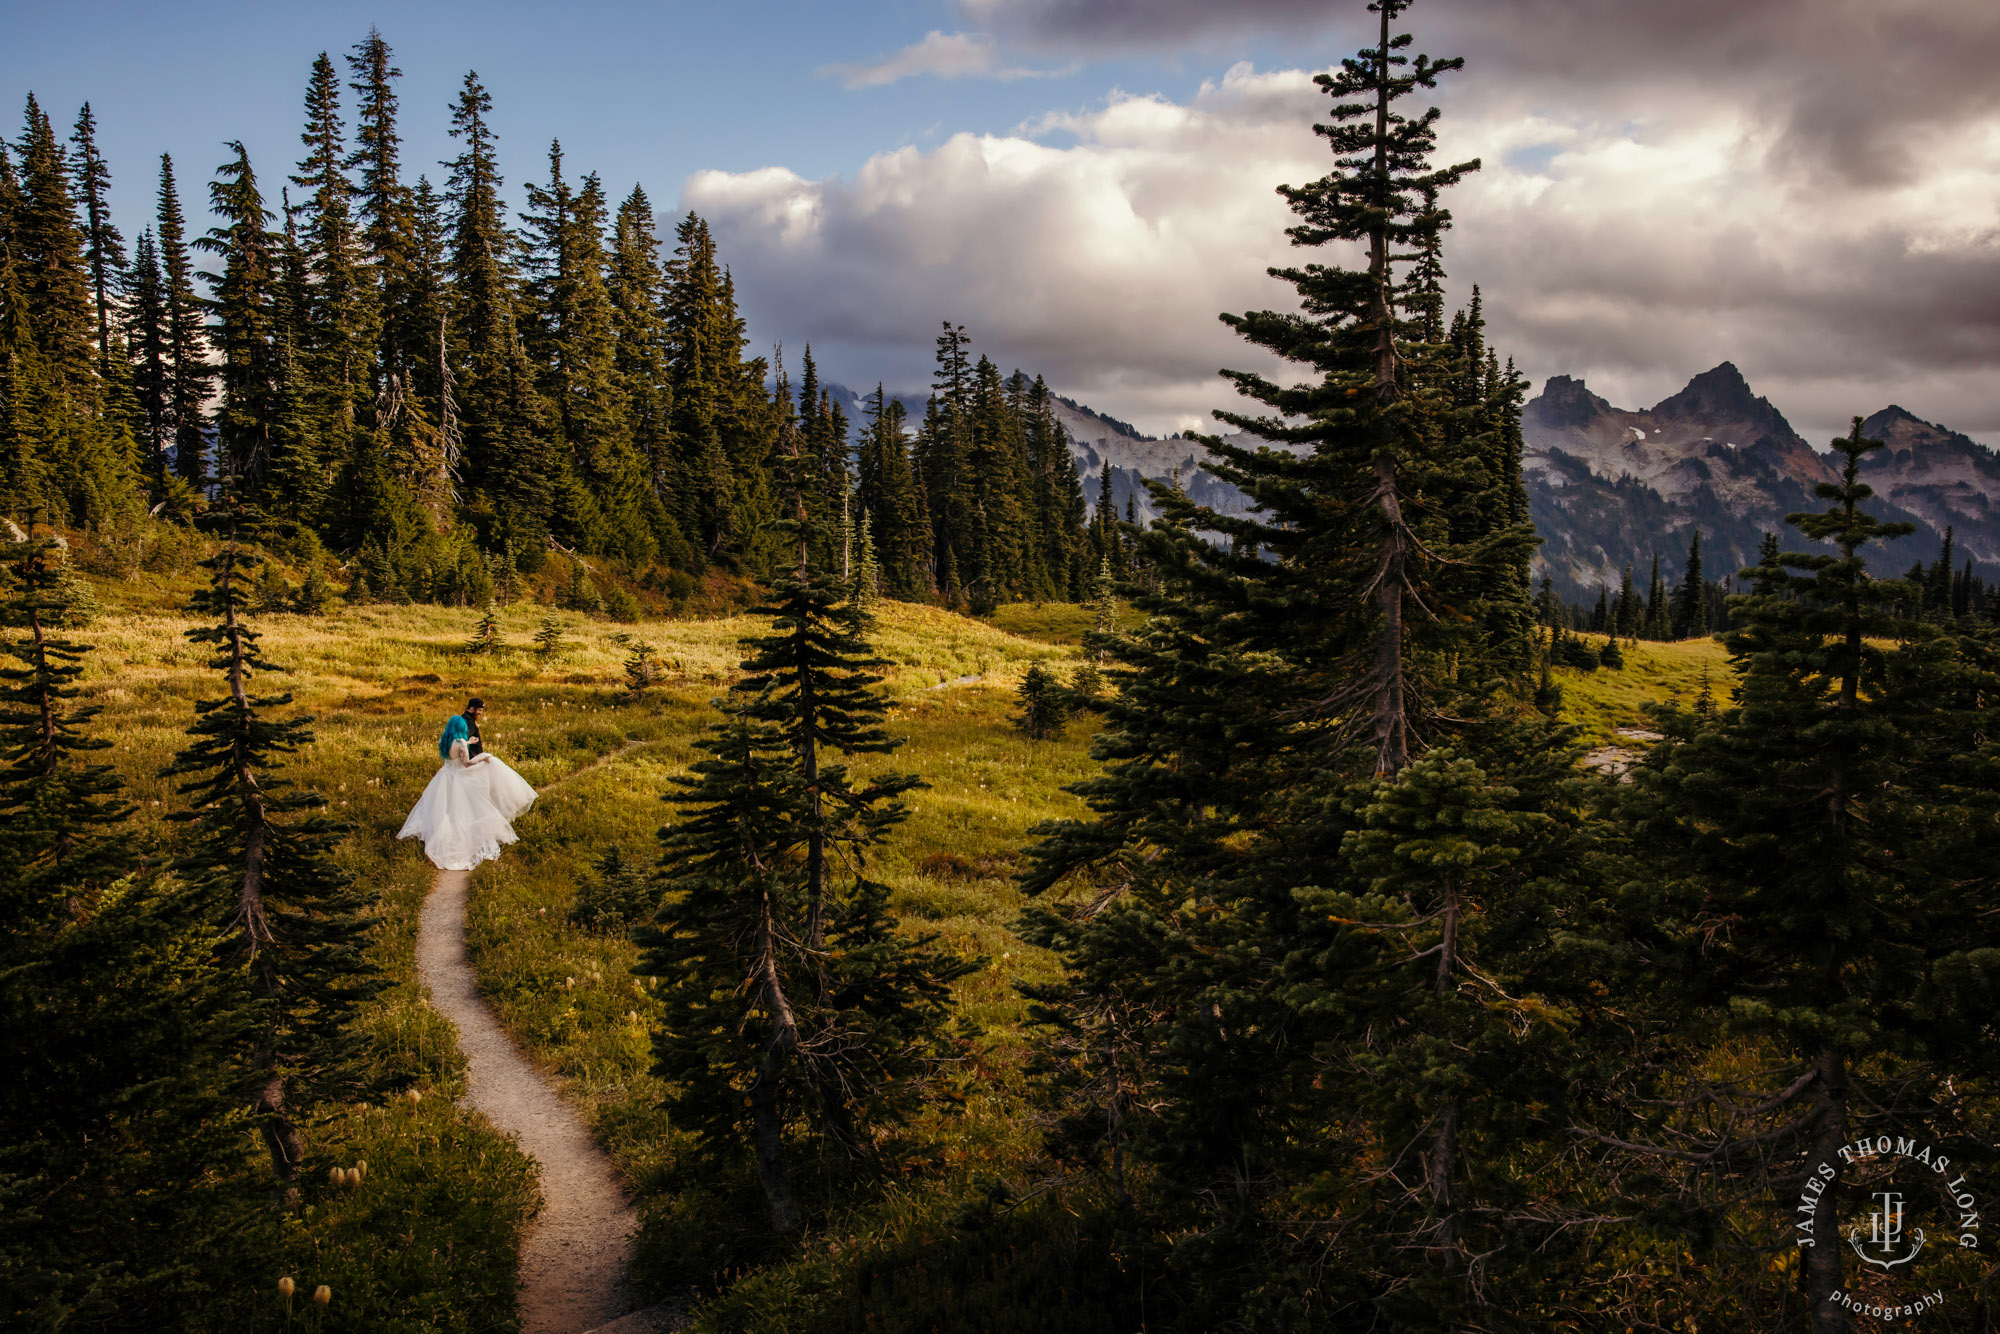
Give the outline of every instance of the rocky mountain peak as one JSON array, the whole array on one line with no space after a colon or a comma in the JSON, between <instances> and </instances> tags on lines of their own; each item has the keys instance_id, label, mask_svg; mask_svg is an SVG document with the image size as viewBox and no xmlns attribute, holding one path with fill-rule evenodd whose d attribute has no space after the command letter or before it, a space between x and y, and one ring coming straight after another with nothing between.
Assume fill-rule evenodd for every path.
<instances>
[{"instance_id":1,"label":"rocky mountain peak","mask_svg":"<svg viewBox=\"0 0 2000 1334\"><path fill-rule=\"evenodd\" d=\"M1537 422L1551 430L1586 426L1611 409L1607 401L1589 391L1584 380L1564 375L1548 378L1541 394L1527 406Z\"/></svg>"},{"instance_id":2,"label":"rocky mountain peak","mask_svg":"<svg viewBox=\"0 0 2000 1334\"><path fill-rule=\"evenodd\" d=\"M1679 392L1663 400L1652 409L1654 416L1680 418L1694 417L1745 420L1777 415L1767 400L1757 396L1734 362L1725 361L1716 367L1696 376Z\"/></svg>"}]
</instances>

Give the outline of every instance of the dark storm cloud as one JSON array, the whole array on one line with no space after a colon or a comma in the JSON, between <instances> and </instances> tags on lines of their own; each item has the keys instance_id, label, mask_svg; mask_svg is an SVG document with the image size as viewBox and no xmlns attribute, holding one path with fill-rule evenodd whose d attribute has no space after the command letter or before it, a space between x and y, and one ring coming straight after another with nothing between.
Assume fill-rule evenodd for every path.
<instances>
[{"instance_id":1,"label":"dark storm cloud","mask_svg":"<svg viewBox=\"0 0 2000 1334\"><path fill-rule=\"evenodd\" d=\"M1856 182L1886 182L1906 177L1910 135L2000 105L2000 4L1990 0L1496 0L1432 0L1403 17L1425 51L1466 56L1486 81L1498 73L1504 88L1547 96L1634 97L1672 92L1754 106L1783 128L1786 145ZM1102 55L1122 51L1196 50L1215 41L1261 33L1332 32L1357 45L1367 37L1362 7L1307 0L963 0L968 17L1023 45Z\"/></svg>"}]
</instances>

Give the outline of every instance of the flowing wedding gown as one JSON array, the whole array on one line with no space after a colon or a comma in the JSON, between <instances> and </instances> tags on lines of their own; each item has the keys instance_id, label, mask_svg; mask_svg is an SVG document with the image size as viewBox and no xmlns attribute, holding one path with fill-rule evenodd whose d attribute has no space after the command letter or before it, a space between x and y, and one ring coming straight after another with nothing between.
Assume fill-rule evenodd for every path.
<instances>
[{"instance_id":1,"label":"flowing wedding gown","mask_svg":"<svg viewBox=\"0 0 2000 1334\"><path fill-rule=\"evenodd\" d=\"M528 809L536 799L537 792L511 768L491 754L471 757L465 737L448 728L440 749L446 750L444 761L408 817L397 838L421 838L427 858L439 869L472 871L479 863L498 858L503 845L518 841L510 822Z\"/></svg>"}]
</instances>

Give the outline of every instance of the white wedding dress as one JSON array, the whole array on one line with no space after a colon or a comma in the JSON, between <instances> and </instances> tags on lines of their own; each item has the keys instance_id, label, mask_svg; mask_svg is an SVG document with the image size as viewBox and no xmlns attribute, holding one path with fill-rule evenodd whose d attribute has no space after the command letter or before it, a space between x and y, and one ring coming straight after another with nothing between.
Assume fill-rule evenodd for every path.
<instances>
[{"instance_id":1,"label":"white wedding dress","mask_svg":"<svg viewBox=\"0 0 2000 1334\"><path fill-rule=\"evenodd\" d=\"M518 841L511 822L531 806L538 794L519 774L490 753L470 759L467 743L462 739L451 742L450 752L406 820L398 839L421 838L427 858L439 869L470 871L483 862L498 858L503 845Z\"/></svg>"}]
</instances>

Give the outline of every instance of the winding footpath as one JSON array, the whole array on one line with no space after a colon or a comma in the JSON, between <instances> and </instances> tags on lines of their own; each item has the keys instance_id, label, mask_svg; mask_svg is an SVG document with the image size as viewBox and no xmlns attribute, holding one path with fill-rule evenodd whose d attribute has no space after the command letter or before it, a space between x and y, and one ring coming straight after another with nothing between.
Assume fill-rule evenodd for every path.
<instances>
[{"instance_id":1,"label":"winding footpath","mask_svg":"<svg viewBox=\"0 0 2000 1334\"><path fill-rule=\"evenodd\" d=\"M437 1009L456 1026L467 1063L468 1092L462 1103L482 1113L536 1162L543 1204L524 1235L521 1248L519 1309L521 1334L641 1334L673 1327L664 1308L632 1313L633 1299L623 1282L639 1220L616 1167L594 1141L583 1122L513 1042L479 993L464 934L469 871L438 871L421 912L416 952L418 975ZM600 765L631 749L634 743L596 762Z\"/></svg>"}]
</instances>

